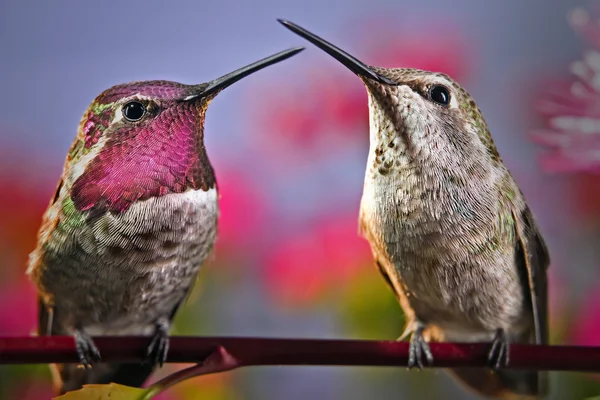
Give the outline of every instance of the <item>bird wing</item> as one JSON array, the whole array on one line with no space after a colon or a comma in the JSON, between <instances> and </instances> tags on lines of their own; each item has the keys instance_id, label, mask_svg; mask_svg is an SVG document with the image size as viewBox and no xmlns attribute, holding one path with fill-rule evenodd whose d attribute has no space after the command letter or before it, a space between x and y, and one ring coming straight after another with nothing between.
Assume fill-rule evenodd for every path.
<instances>
[{"instance_id":1,"label":"bird wing","mask_svg":"<svg viewBox=\"0 0 600 400\"><path fill-rule=\"evenodd\" d=\"M513 207L512 212L516 232L518 265L527 280L528 284L534 322L536 344L547 344L548 340L548 307L547 284L547 271L550 261L549 254L545 243L536 225L532 213L526 204L520 213Z\"/></svg>"},{"instance_id":2,"label":"bird wing","mask_svg":"<svg viewBox=\"0 0 600 400\"><path fill-rule=\"evenodd\" d=\"M382 264L378 259L375 259L375 262L380 272L388 286L389 286L394 294L398 297L398 295L397 291L392 282L386 270Z\"/></svg>"},{"instance_id":3,"label":"bird wing","mask_svg":"<svg viewBox=\"0 0 600 400\"><path fill-rule=\"evenodd\" d=\"M384 279L386 283L391 289L394 294L399 298L396 288L395 288L389 275L381 261L380 261L376 251L373 251L374 260L376 265ZM368 229L368 226L363 219L362 214L359 218L359 235L363 236L366 240L370 242L370 237L371 235Z\"/></svg>"}]
</instances>

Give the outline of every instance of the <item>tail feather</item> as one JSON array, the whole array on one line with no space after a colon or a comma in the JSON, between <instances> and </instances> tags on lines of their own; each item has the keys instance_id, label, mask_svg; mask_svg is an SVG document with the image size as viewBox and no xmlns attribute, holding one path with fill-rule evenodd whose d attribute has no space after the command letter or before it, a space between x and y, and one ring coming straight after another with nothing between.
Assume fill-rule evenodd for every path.
<instances>
[{"instance_id":1,"label":"tail feather","mask_svg":"<svg viewBox=\"0 0 600 400\"><path fill-rule=\"evenodd\" d=\"M92 369L85 369L76 364L65 364L55 365L60 378L57 384L59 393L63 394L67 392L79 389L85 384L102 384L115 383L135 387L141 387L153 371L155 367L149 364L135 363L116 363L106 364L99 363L93 365Z\"/></svg>"},{"instance_id":2,"label":"tail feather","mask_svg":"<svg viewBox=\"0 0 600 400\"><path fill-rule=\"evenodd\" d=\"M461 381L471 389L481 395L492 398L503 399L521 399L525 398L534 399L543 399L547 394L547 372L525 371L494 371L482 368L458 368L450 370L456 378Z\"/></svg>"}]
</instances>

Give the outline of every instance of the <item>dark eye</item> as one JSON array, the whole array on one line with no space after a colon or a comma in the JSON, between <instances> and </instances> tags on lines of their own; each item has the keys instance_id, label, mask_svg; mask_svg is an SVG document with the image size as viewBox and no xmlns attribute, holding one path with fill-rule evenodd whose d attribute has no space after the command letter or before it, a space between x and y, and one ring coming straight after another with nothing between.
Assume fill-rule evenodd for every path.
<instances>
[{"instance_id":1,"label":"dark eye","mask_svg":"<svg viewBox=\"0 0 600 400\"><path fill-rule=\"evenodd\" d=\"M134 122L138 121L142 119L146 112L145 106L141 103L137 101L132 101L125 104L122 108L123 116L129 121Z\"/></svg>"},{"instance_id":2,"label":"dark eye","mask_svg":"<svg viewBox=\"0 0 600 400\"><path fill-rule=\"evenodd\" d=\"M435 102L442 105L448 105L450 101L450 94L447 88L443 86L439 85L435 86L433 86L430 90L430 99Z\"/></svg>"}]
</instances>

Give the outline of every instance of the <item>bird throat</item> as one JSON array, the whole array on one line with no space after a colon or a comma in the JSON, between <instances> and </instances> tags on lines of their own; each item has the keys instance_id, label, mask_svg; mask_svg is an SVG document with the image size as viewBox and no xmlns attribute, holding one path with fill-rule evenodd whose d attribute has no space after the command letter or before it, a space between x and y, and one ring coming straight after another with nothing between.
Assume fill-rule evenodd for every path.
<instances>
[{"instance_id":1,"label":"bird throat","mask_svg":"<svg viewBox=\"0 0 600 400\"><path fill-rule=\"evenodd\" d=\"M183 103L164 111L147 124L130 127L122 127L106 135L105 143L98 153L86 166L84 172L73 184L71 194L74 205L80 211L93 210L99 212L110 211L116 213L124 212L135 202L172 193L181 193L191 189L207 191L216 185L214 173L207 156L203 142L204 110L193 110L189 107L197 107L192 103Z\"/></svg>"}]
</instances>

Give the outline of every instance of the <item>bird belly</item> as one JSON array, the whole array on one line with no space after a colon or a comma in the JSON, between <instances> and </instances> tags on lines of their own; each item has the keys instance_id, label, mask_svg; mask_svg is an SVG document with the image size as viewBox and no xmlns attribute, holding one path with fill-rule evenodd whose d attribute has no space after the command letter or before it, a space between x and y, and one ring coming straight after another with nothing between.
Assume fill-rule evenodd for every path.
<instances>
[{"instance_id":1,"label":"bird belly","mask_svg":"<svg viewBox=\"0 0 600 400\"><path fill-rule=\"evenodd\" d=\"M406 256L413 259L408 262L394 262L392 269L417 320L426 324L435 326L445 332L451 332L460 337L475 337L486 333L491 333L500 328L510 331L514 329L522 331L527 320L522 289L515 272L509 264L503 264L502 260L484 265L472 262L442 263L435 263L426 258Z\"/></svg>"},{"instance_id":2,"label":"bird belly","mask_svg":"<svg viewBox=\"0 0 600 400\"><path fill-rule=\"evenodd\" d=\"M169 194L135 203L126 211L120 214L107 213L91 218L76 230L62 229L59 223L42 253L43 267L37 281L42 297L55 311L54 320L56 333L68 334L75 327L85 328L92 334L150 334L158 318L170 318L173 311L186 296L202 264L212 249L215 241L218 212L216 188L207 191L193 190L178 194Z\"/></svg>"},{"instance_id":3,"label":"bird belly","mask_svg":"<svg viewBox=\"0 0 600 400\"><path fill-rule=\"evenodd\" d=\"M397 194L385 193L386 188L366 187L361 203L361 225L363 233L369 242L375 257L389 276L407 317L426 324L438 327L440 331L456 332L460 336L476 337L481 334L485 339L498 328L522 330L521 326L528 321L523 290L515 261L515 249L508 243L495 243L492 214L479 214L477 220L463 218L448 210L456 210L466 205L439 204L428 206L422 202L416 201L413 193L401 199Z\"/></svg>"}]
</instances>

